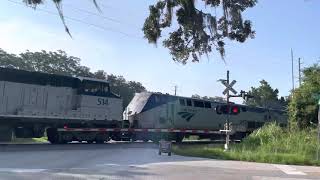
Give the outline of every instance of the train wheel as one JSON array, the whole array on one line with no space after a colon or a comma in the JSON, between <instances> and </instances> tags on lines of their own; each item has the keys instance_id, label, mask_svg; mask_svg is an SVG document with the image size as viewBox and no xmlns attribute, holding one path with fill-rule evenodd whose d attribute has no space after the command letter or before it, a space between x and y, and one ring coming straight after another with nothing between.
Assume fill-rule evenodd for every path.
<instances>
[{"instance_id":1,"label":"train wheel","mask_svg":"<svg viewBox=\"0 0 320 180\"><path fill-rule=\"evenodd\" d=\"M177 143L181 143L183 141L184 137L184 135L182 134L177 134L175 140Z\"/></svg>"},{"instance_id":2,"label":"train wheel","mask_svg":"<svg viewBox=\"0 0 320 180\"><path fill-rule=\"evenodd\" d=\"M148 142L149 140L149 139L145 137L141 140L143 140L143 142Z\"/></svg>"},{"instance_id":3,"label":"train wheel","mask_svg":"<svg viewBox=\"0 0 320 180\"><path fill-rule=\"evenodd\" d=\"M104 144L104 141L102 140L96 140L96 143L99 144Z\"/></svg>"},{"instance_id":4,"label":"train wheel","mask_svg":"<svg viewBox=\"0 0 320 180\"><path fill-rule=\"evenodd\" d=\"M151 140L155 143L159 143L159 142L161 138L162 137L159 137L155 135L154 135Z\"/></svg>"},{"instance_id":5,"label":"train wheel","mask_svg":"<svg viewBox=\"0 0 320 180\"><path fill-rule=\"evenodd\" d=\"M105 133L99 133L98 135L97 133L95 140L97 144L102 144L105 142L103 141L108 141L109 139L109 135Z\"/></svg>"},{"instance_id":6,"label":"train wheel","mask_svg":"<svg viewBox=\"0 0 320 180\"><path fill-rule=\"evenodd\" d=\"M131 142L135 142L137 140L135 135L133 135L131 139Z\"/></svg>"},{"instance_id":7,"label":"train wheel","mask_svg":"<svg viewBox=\"0 0 320 180\"><path fill-rule=\"evenodd\" d=\"M60 141L62 141L64 143L72 142L73 136L71 133L66 132L66 133L59 134L58 132L58 135L60 139Z\"/></svg>"}]
</instances>

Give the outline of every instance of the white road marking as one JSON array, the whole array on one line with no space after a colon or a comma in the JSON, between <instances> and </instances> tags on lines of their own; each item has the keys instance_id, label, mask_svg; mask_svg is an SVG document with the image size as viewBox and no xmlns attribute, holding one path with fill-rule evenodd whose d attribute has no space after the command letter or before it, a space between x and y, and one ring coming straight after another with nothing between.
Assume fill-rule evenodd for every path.
<instances>
[{"instance_id":1,"label":"white road marking","mask_svg":"<svg viewBox=\"0 0 320 180\"><path fill-rule=\"evenodd\" d=\"M95 166L122 166L119 164L107 163L105 164L98 164Z\"/></svg>"},{"instance_id":2,"label":"white road marking","mask_svg":"<svg viewBox=\"0 0 320 180\"><path fill-rule=\"evenodd\" d=\"M253 175L252 180L309 180L311 179L299 178L295 178L289 177L291 178L281 177L277 177L261 176L254 176Z\"/></svg>"},{"instance_id":3,"label":"white road marking","mask_svg":"<svg viewBox=\"0 0 320 180\"><path fill-rule=\"evenodd\" d=\"M46 169L28 169L12 168L0 168L0 172L6 172L21 173L37 173L42 172L48 170Z\"/></svg>"},{"instance_id":4,"label":"white road marking","mask_svg":"<svg viewBox=\"0 0 320 180\"><path fill-rule=\"evenodd\" d=\"M113 175L99 175L83 174L66 173L55 173L54 175L61 178L64 177L69 177L82 179L93 180L99 180L103 179L114 180L123 179L119 176Z\"/></svg>"},{"instance_id":5,"label":"white road marking","mask_svg":"<svg viewBox=\"0 0 320 180\"><path fill-rule=\"evenodd\" d=\"M296 169L288 165L273 165L285 173L289 175L306 175L306 173L299 171Z\"/></svg>"}]
</instances>

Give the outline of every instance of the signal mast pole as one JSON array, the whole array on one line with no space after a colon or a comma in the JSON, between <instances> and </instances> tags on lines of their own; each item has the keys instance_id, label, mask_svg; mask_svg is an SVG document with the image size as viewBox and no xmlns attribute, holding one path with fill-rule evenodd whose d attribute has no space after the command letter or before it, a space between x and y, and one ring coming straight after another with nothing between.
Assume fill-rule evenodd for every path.
<instances>
[{"instance_id":1,"label":"signal mast pole","mask_svg":"<svg viewBox=\"0 0 320 180\"><path fill-rule=\"evenodd\" d=\"M175 85L174 88L175 88L174 90L174 94L176 97L177 93L177 85Z\"/></svg>"},{"instance_id":2,"label":"signal mast pole","mask_svg":"<svg viewBox=\"0 0 320 180\"><path fill-rule=\"evenodd\" d=\"M229 114L228 112L226 122L226 139L225 150L229 150L229 145L230 135L229 130L230 132L229 117L230 119ZM228 111L230 111L230 103L229 99L230 97L230 93L228 89L226 96L227 96L227 103ZM229 70L227 70L227 84L229 84Z\"/></svg>"},{"instance_id":3,"label":"signal mast pole","mask_svg":"<svg viewBox=\"0 0 320 180\"><path fill-rule=\"evenodd\" d=\"M221 79L217 80L220 81L226 88L223 92L224 95L226 95L227 105L226 122L225 127L222 131L221 129L220 132L225 132L226 134L226 140L225 147L225 151L229 149L229 145L230 133L231 132L230 127L230 118L231 108L230 101L230 97L241 97L245 100L252 97L251 95L244 91L241 91L239 95L236 90L231 87L237 82L234 79L231 83L230 80L230 74L228 69L227 72L227 79ZM231 92L236 95L230 95L230 92L228 91L232 91Z\"/></svg>"},{"instance_id":4,"label":"signal mast pole","mask_svg":"<svg viewBox=\"0 0 320 180\"><path fill-rule=\"evenodd\" d=\"M230 92L228 90L226 95L227 97L227 104L229 108L229 102L230 104L229 100L230 96ZM227 125L226 126L226 130L229 130L229 114L227 114L227 118L226 121ZM227 84L229 84L229 70L227 70ZM229 144L229 140L228 138L227 144Z\"/></svg>"}]
</instances>

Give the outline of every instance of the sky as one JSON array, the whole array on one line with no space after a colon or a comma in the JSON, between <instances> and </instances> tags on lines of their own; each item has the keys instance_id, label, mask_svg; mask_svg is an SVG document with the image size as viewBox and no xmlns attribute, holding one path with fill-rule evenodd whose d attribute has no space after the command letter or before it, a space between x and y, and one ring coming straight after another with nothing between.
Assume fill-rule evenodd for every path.
<instances>
[{"instance_id":1,"label":"sky","mask_svg":"<svg viewBox=\"0 0 320 180\"><path fill-rule=\"evenodd\" d=\"M273 88L279 88L279 96L287 96L292 88L291 77L291 60L290 49L293 48L295 85L298 86L298 58L301 57L302 67L307 67L320 60L320 20L320 0L259 0L257 5L244 13L244 17L251 20L256 34L255 39L249 39L244 43L228 42L226 46L226 56L224 62L216 51L210 54L208 58L204 55L198 63L189 62L185 65L174 62L171 57L168 50L162 47L160 41L156 46L147 42L143 37L142 27L145 19L148 15L148 7L156 0L97 0L103 13L99 13L90 0L63 0L63 11L69 28L74 38L70 38L65 32L61 21L53 4L48 0L36 10L24 5L21 0L0 0L0 47L10 53L19 53L27 50L36 51L45 50L49 51L64 50L70 55L81 58L81 64L90 67L92 71L103 70L110 74L121 75L128 80L141 82L150 91L174 94L174 86L178 87L177 94L183 96L190 96L195 93L204 96L221 96L225 87L216 80L225 78L227 69L229 70L231 80L235 79L237 82L234 87L237 91L243 90L248 91L252 86L257 88L260 80L264 79L270 83Z\"/></svg>"}]
</instances>

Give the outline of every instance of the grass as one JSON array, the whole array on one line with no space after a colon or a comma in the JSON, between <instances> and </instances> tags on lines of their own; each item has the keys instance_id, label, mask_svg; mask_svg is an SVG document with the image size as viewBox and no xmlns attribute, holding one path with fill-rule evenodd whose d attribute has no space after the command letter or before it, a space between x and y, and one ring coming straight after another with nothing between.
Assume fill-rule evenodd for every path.
<instances>
[{"instance_id":1,"label":"grass","mask_svg":"<svg viewBox=\"0 0 320 180\"><path fill-rule=\"evenodd\" d=\"M286 130L282 129L274 123L271 123L255 131L240 143L236 144L231 144L230 151L224 152L223 145L209 146L211 145L194 145L196 146L178 145L173 147L173 151L177 154L181 155L190 156L220 159L233 160L250 161L268 163L290 164L303 165L320 165L320 161L317 158L317 150L320 147L317 138L315 129L301 130Z\"/></svg>"},{"instance_id":2,"label":"grass","mask_svg":"<svg viewBox=\"0 0 320 180\"><path fill-rule=\"evenodd\" d=\"M14 143L48 143L47 137L43 137L39 138L16 138L11 142Z\"/></svg>"}]
</instances>

